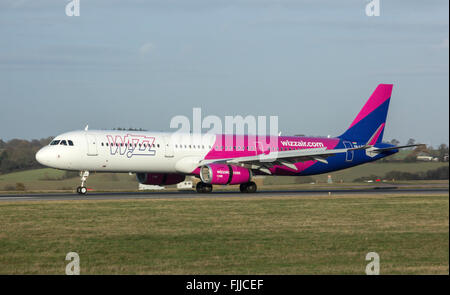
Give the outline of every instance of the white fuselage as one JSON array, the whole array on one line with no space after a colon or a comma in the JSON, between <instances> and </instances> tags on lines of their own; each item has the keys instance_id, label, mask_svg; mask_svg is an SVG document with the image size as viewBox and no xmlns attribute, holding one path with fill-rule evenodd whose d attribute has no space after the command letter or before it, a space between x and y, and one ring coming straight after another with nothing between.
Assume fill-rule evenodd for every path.
<instances>
[{"instance_id":1,"label":"white fuselage","mask_svg":"<svg viewBox=\"0 0 450 295\"><path fill-rule=\"evenodd\" d=\"M43 148L36 154L36 159L42 164L54 168L68 170L110 172L150 172L191 174L196 167L198 163L211 149L215 141L215 135L201 135L153 132L131 131L112 131L90 130L88 131L77 131L61 134L54 139L51 144ZM69 141L74 144L69 146Z\"/></svg>"}]
</instances>

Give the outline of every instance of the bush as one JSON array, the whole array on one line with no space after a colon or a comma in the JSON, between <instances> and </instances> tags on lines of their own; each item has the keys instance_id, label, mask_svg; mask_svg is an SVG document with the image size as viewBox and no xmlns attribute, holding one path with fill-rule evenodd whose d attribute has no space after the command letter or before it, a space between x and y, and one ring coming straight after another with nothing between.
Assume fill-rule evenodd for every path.
<instances>
[{"instance_id":1,"label":"bush","mask_svg":"<svg viewBox=\"0 0 450 295\"><path fill-rule=\"evenodd\" d=\"M385 177L386 179L405 180L448 180L449 178L449 167L445 166L443 166L436 169L425 171L427 172L420 172L414 173L398 171L391 171L387 173Z\"/></svg>"},{"instance_id":2,"label":"bush","mask_svg":"<svg viewBox=\"0 0 450 295\"><path fill-rule=\"evenodd\" d=\"M49 176L48 173L44 173L44 174L45 175L38 179L40 180L49 181L59 181L76 177L79 175L79 172L73 171L65 171L63 175L59 176Z\"/></svg>"},{"instance_id":3,"label":"bush","mask_svg":"<svg viewBox=\"0 0 450 295\"><path fill-rule=\"evenodd\" d=\"M18 191L25 191L26 189L24 184L19 182L20 183L16 183L16 185L15 189Z\"/></svg>"},{"instance_id":4,"label":"bush","mask_svg":"<svg viewBox=\"0 0 450 295\"><path fill-rule=\"evenodd\" d=\"M65 172L62 177L61 175L61 180L75 178L75 177L79 177L79 172L77 171L65 171Z\"/></svg>"},{"instance_id":5,"label":"bush","mask_svg":"<svg viewBox=\"0 0 450 295\"><path fill-rule=\"evenodd\" d=\"M369 180L381 179L394 180L449 180L449 166L443 166L436 169L430 170L424 172L410 173L412 172L398 171L394 170L386 173L384 177L380 177L375 175L361 177L354 180L354 182L363 182Z\"/></svg>"},{"instance_id":6,"label":"bush","mask_svg":"<svg viewBox=\"0 0 450 295\"><path fill-rule=\"evenodd\" d=\"M420 172L418 173L414 173L399 171L391 171L387 173L386 172L385 179L405 180L419 180L423 178L421 174L420 176Z\"/></svg>"},{"instance_id":7,"label":"bush","mask_svg":"<svg viewBox=\"0 0 450 295\"><path fill-rule=\"evenodd\" d=\"M441 180L448 180L449 178L449 167L444 166L433 170L428 170L426 173L426 179Z\"/></svg>"},{"instance_id":8,"label":"bush","mask_svg":"<svg viewBox=\"0 0 450 295\"><path fill-rule=\"evenodd\" d=\"M14 191L15 190L15 186L11 185L6 185L4 188L5 191Z\"/></svg>"},{"instance_id":9,"label":"bush","mask_svg":"<svg viewBox=\"0 0 450 295\"><path fill-rule=\"evenodd\" d=\"M404 158L404 162L409 163L417 162L417 156L415 154L411 154L409 155Z\"/></svg>"}]
</instances>

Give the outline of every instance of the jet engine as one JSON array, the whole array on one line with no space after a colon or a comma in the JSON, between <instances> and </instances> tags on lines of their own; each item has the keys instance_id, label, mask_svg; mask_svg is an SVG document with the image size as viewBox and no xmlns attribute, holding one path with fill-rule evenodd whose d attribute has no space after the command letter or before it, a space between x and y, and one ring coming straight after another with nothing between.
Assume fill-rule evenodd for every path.
<instances>
[{"instance_id":1,"label":"jet engine","mask_svg":"<svg viewBox=\"0 0 450 295\"><path fill-rule=\"evenodd\" d=\"M243 167L231 165L221 164L209 164L201 167L200 172L200 177L202 181L207 184L219 184L223 185L228 184L241 184L250 182L252 175L251 170Z\"/></svg>"},{"instance_id":2,"label":"jet engine","mask_svg":"<svg viewBox=\"0 0 450 295\"><path fill-rule=\"evenodd\" d=\"M185 180L185 175L179 174L174 174L152 173L137 173L136 175L139 182L139 183L149 185L171 185L179 183Z\"/></svg>"}]
</instances>

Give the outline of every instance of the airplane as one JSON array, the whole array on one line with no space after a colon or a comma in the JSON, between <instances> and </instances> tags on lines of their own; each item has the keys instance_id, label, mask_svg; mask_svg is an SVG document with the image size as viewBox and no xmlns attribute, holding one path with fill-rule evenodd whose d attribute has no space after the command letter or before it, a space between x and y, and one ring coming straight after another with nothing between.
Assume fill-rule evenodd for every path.
<instances>
[{"instance_id":1,"label":"airplane","mask_svg":"<svg viewBox=\"0 0 450 295\"><path fill-rule=\"evenodd\" d=\"M269 136L225 134L184 134L136 131L81 130L69 132L56 136L49 145L42 148L36 153L36 159L40 164L57 169L80 171L81 184L77 189L78 194L85 195L87 191L86 182L90 172L135 172L139 183L151 185L170 185L182 182L187 175L194 176L200 179L196 187L198 193L211 193L214 185L238 185L242 193L254 193L258 189L252 177L259 175L305 176L326 173L352 167L377 160L397 153L399 149L416 146L421 144L398 146L382 142L393 84L379 84L347 130L337 137Z\"/></svg>"}]
</instances>

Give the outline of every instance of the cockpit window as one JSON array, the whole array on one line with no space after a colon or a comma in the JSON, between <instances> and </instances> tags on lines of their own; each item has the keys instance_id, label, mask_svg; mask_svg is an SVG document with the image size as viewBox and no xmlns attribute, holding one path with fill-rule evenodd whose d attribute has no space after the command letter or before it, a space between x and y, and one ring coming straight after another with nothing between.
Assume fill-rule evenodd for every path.
<instances>
[{"instance_id":1,"label":"cockpit window","mask_svg":"<svg viewBox=\"0 0 450 295\"><path fill-rule=\"evenodd\" d=\"M72 140L55 140L51 142L50 145L63 145L68 146L66 145L73 146L74 146L74 144Z\"/></svg>"}]
</instances>

